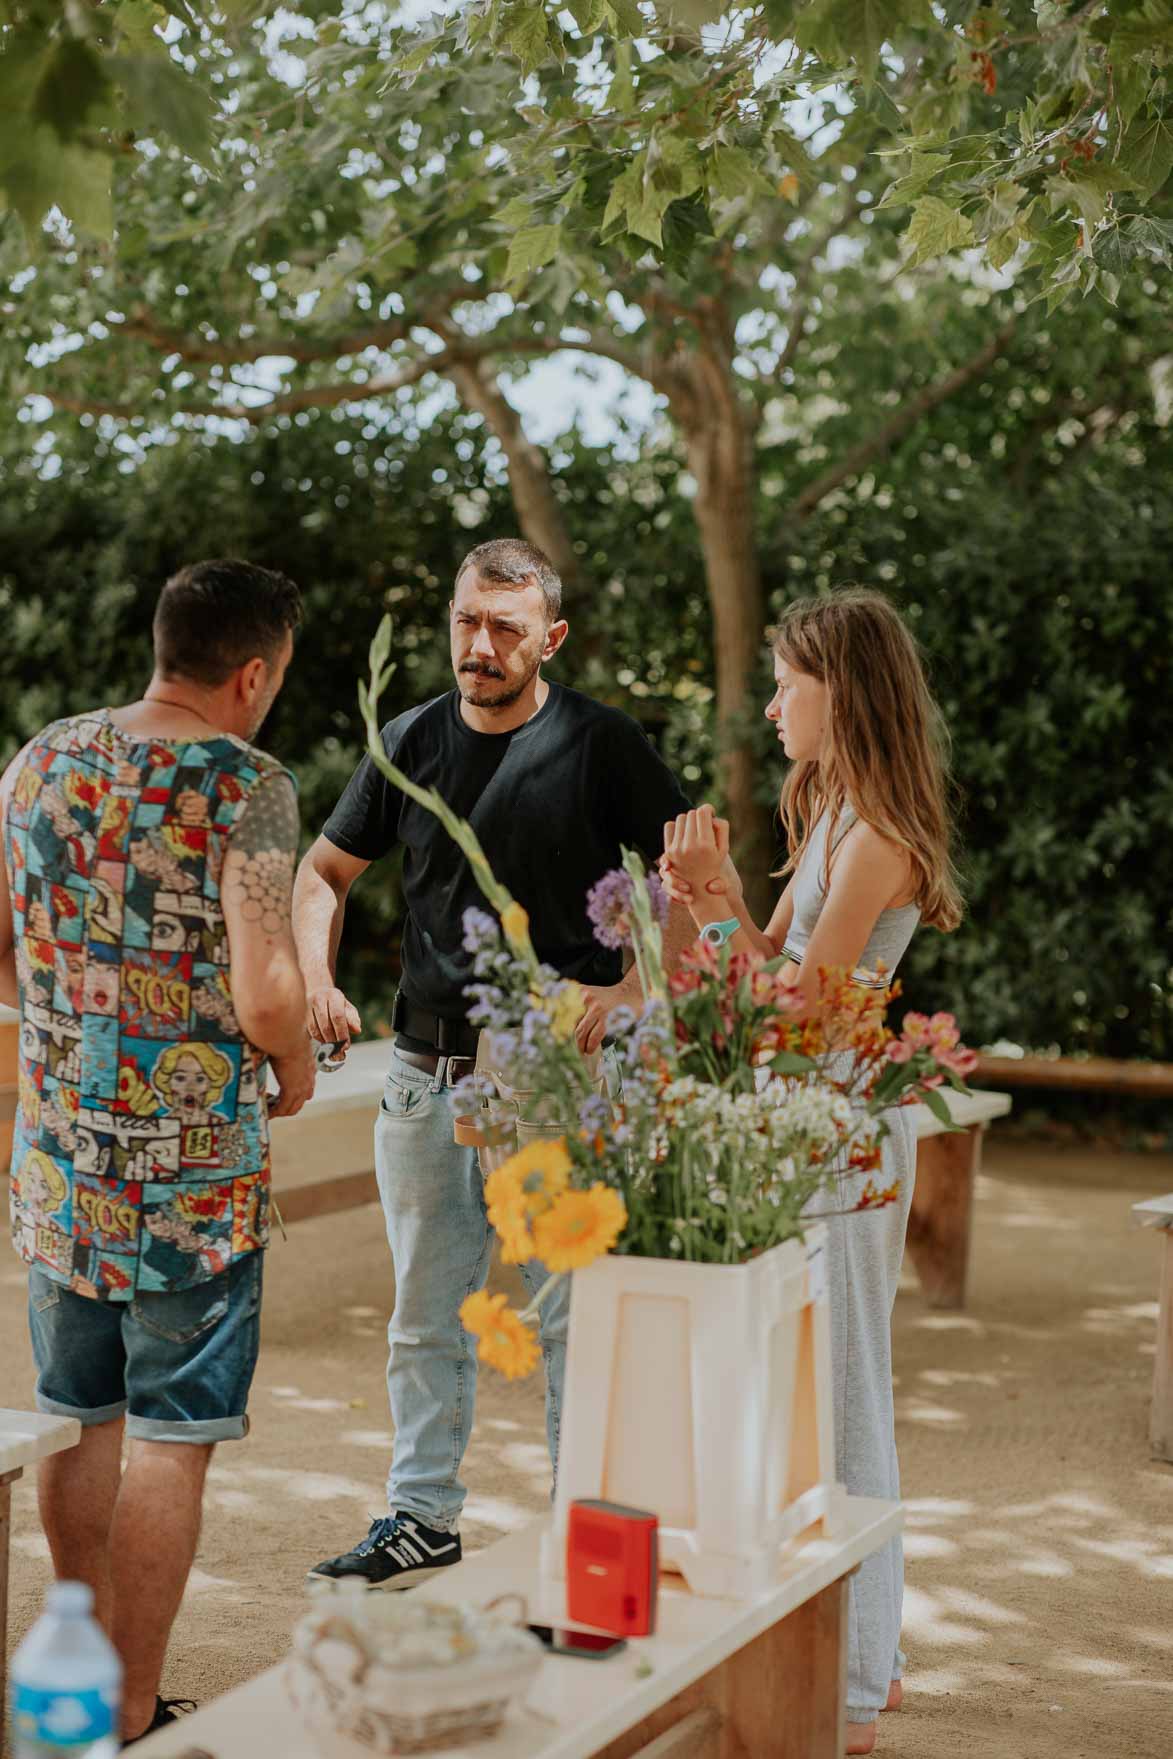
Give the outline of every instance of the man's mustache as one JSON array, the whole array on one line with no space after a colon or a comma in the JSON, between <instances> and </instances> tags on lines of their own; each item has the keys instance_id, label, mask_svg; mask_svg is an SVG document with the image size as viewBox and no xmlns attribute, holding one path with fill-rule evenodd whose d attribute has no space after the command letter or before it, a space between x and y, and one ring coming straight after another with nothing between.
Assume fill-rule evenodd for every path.
<instances>
[{"instance_id":1,"label":"man's mustache","mask_svg":"<svg viewBox=\"0 0 1173 1759\"><path fill-rule=\"evenodd\" d=\"M504 680L505 674L497 668L480 665L474 662L466 662L460 667L461 673L468 673L482 677L500 680Z\"/></svg>"}]
</instances>

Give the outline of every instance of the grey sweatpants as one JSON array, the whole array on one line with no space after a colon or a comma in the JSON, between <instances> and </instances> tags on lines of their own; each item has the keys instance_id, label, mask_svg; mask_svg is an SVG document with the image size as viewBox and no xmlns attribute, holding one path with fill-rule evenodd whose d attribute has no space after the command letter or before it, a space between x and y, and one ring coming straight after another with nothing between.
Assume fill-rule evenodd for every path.
<instances>
[{"instance_id":1,"label":"grey sweatpants","mask_svg":"<svg viewBox=\"0 0 1173 1759\"><path fill-rule=\"evenodd\" d=\"M897 1500L900 1494L895 1438L891 1364L891 1322L915 1177L916 1144L908 1111L896 1109L886 1114L892 1130L883 1147L883 1167L874 1177L881 1187L900 1179L899 1200L883 1209L831 1218L828 1222L828 1276L831 1322L837 1471L849 1494ZM891 1680L900 1677L904 1660L899 1648L903 1593L903 1553L899 1535L866 1559L849 1581L847 1610L848 1624L847 1713L849 1721L871 1722L885 1704ZM857 1201L867 1180L861 1174L840 1178L836 1206L845 1208Z\"/></svg>"}]
</instances>

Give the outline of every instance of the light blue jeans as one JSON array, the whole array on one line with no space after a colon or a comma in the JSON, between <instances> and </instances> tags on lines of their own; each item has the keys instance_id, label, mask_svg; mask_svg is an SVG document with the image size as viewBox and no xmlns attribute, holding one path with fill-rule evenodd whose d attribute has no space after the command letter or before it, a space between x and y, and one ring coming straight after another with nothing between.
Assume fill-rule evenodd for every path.
<instances>
[{"instance_id":1,"label":"light blue jeans","mask_svg":"<svg viewBox=\"0 0 1173 1759\"><path fill-rule=\"evenodd\" d=\"M466 1492L459 1473L473 1426L477 1378L476 1348L457 1317L463 1299L486 1283L494 1235L487 1218L476 1151L455 1144L449 1093L430 1075L409 1065L393 1052L375 1132L376 1172L395 1272L395 1304L389 1327L388 1389L394 1433L394 1452L387 1485L389 1511L412 1515L436 1530L456 1531ZM547 1441L556 1471L571 1283L564 1278L541 1305L540 1336L546 1375ZM548 1279L546 1269L535 1259L521 1268L531 1295Z\"/></svg>"}]
</instances>

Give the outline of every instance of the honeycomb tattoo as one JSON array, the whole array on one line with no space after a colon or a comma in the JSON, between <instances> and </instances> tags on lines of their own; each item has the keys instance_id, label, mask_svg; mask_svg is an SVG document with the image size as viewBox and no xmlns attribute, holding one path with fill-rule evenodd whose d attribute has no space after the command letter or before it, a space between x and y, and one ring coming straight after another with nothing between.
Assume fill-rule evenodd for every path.
<instances>
[{"instance_id":1,"label":"honeycomb tattoo","mask_svg":"<svg viewBox=\"0 0 1173 1759\"><path fill-rule=\"evenodd\" d=\"M277 774L256 787L229 839L221 886L223 901L238 910L244 921L271 936L282 932L290 923L292 887L298 836L298 813L295 793L287 776Z\"/></svg>"}]
</instances>

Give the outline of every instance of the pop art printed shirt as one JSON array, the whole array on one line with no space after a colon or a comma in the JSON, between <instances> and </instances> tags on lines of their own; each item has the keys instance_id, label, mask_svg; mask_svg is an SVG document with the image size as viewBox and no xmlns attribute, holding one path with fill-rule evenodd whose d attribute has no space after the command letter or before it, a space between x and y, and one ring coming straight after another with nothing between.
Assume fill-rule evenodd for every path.
<instances>
[{"instance_id":1,"label":"pop art printed shirt","mask_svg":"<svg viewBox=\"0 0 1173 1759\"><path fill-rule=\"evenodd\" d=\"M258 784L282 770L273 759L226 734L202 742L142 740L121 731L101 712L53 724L26 752L7 810L5 852L13 910L20 1006L19 1096L12 1161L11 1210L14 1244L24 1261L87 1297L128 1302L138 1293L175 1291L216 1275L268 1242L269 1150L262 1058L244 1038L234 1015L228 979L229 952L218 882L230 833Z\"/></svg>"}]
</instances>

